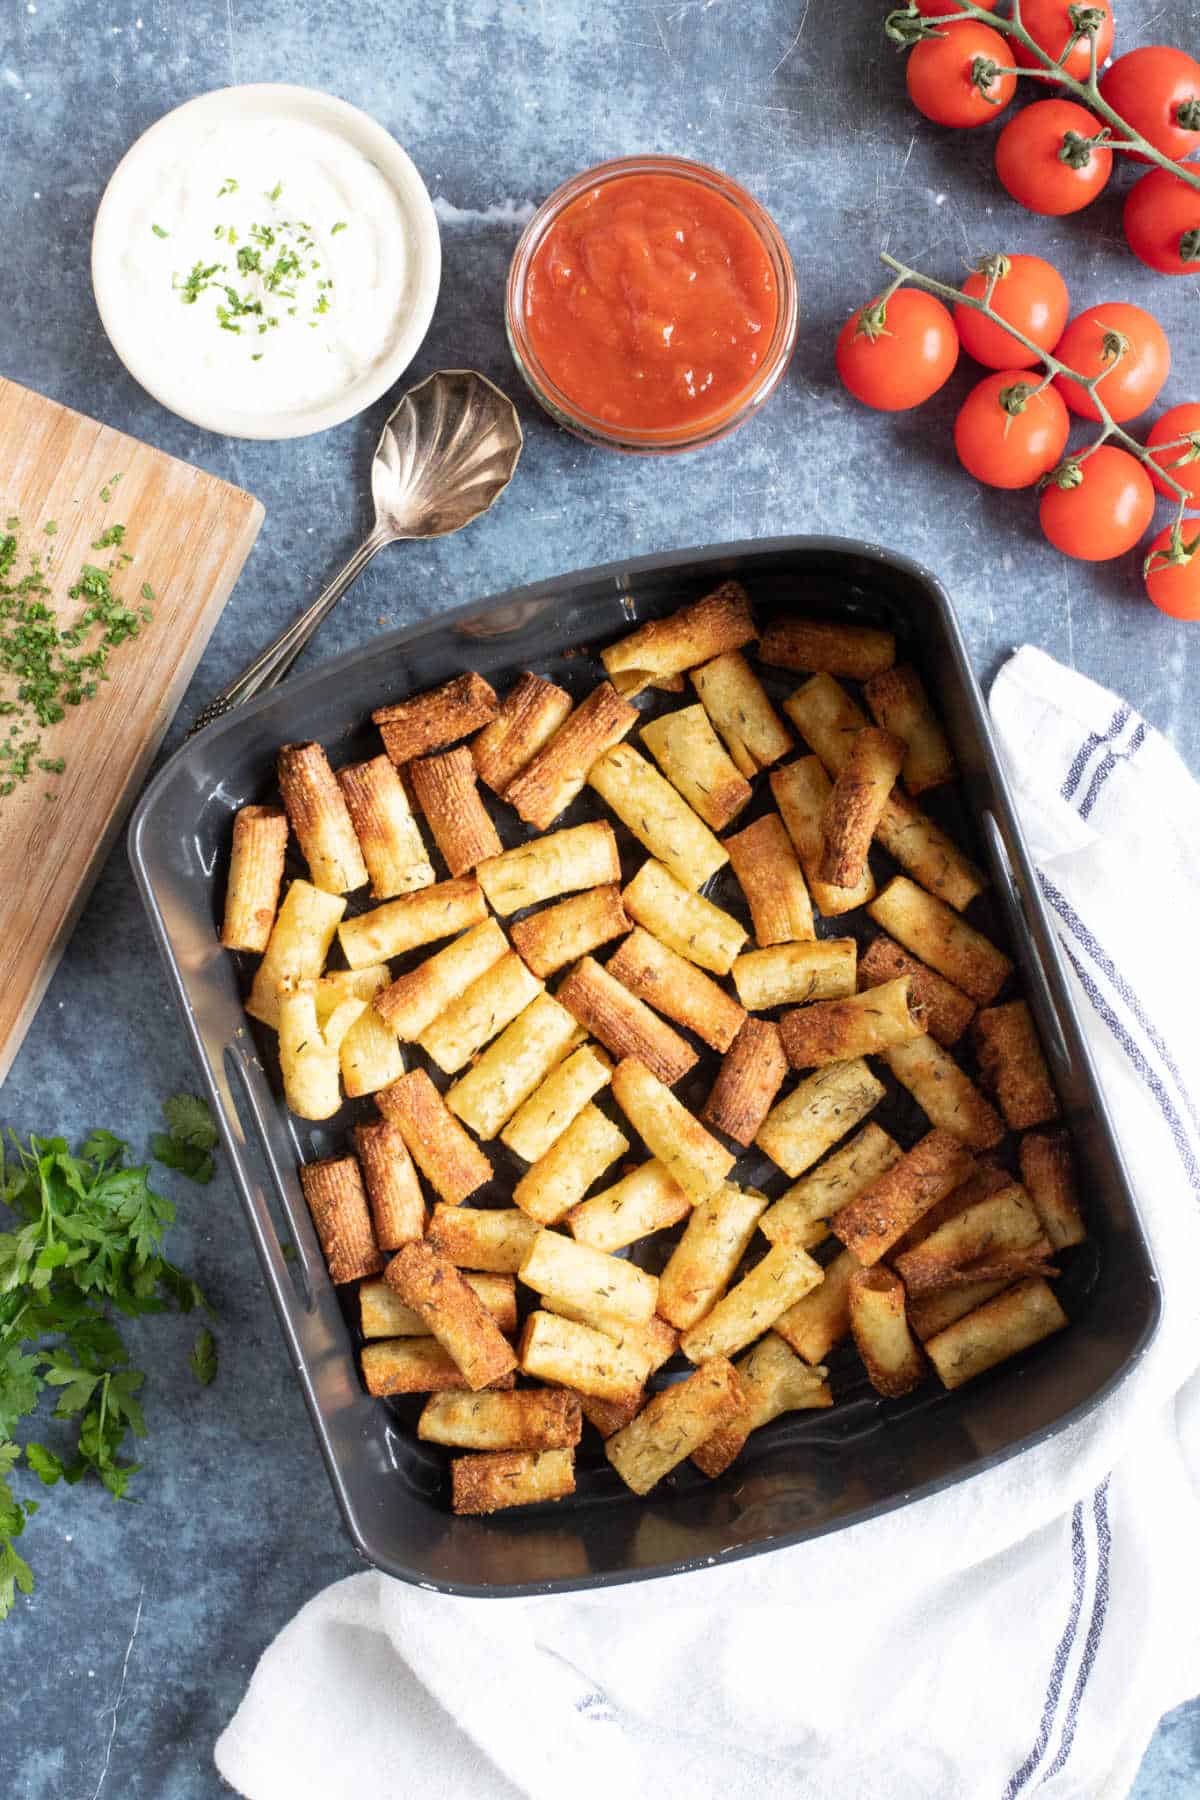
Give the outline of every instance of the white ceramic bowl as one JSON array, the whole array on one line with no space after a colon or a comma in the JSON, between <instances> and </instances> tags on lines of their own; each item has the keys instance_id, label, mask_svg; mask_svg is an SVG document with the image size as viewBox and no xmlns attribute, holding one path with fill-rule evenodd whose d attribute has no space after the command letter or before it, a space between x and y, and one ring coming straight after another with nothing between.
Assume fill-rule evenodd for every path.
<instances>
[{"instance_id":1,"label":"white ceramic bowl","mask_svg":"<svg viewBox=\"0 0 1200 1800\"><path fill-rule=\"evenodd\" d=\"M427 332L438 295L441 267L440 233L429 193L410 158L388 132L362 111L324 92L286 84L252 84L207 92L163 116L133 144L112 175L97 211L92 243L92 282L100 317L113 348L132 376L162 405L200 427L229 436L269 440L303 436L338 425L375 403L410 364ZM149 175L178 156L179 149L196 131L250 123L260 116L265 121L293 120L321 126L367 158L393 189L406 224L411 274L407 303L393 337L381 355L333 397L303 407L278 411L240 410L208 397L185 378L149 335L133 327L124 299L120 260Z\"/></svg>"}]
</instances>

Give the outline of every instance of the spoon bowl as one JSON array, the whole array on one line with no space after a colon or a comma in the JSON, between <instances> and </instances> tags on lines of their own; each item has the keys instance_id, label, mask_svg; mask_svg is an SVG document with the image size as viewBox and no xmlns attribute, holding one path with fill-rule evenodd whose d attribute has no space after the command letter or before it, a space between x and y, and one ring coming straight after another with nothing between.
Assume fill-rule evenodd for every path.
<instances>
[{"instance_id":1,"label":"spoon bowl","mask_svg":"<svg viewBox=\"0 0 1200 1800\"><path fill-rule=\"evenodd\" d=\"M383 528L391 540L445 536L464 528L491 506L511 480L522 446L522 431L513 404L490 381L470 370L438 371L406 393L384 425L372 466L372 491L376 513L376 529Z\"/></svg>"},{"instance_id":2,"label":"spoon bowl","mask_svg":"<svg viewBox=\"0 0 1200 1800\"><path fill-rule=\"evenodd\" d=\"M467 526L491 507L512 479L524 442L514 404L487 378L469 369L437 371L406 392L385 423L372 461L371 482L375 518L372 530L316 600L200 711L188 735L192 736L236 706L282 680L329 613L377 553L391 542L447 536Z\"/></svg>"}]
</instances>

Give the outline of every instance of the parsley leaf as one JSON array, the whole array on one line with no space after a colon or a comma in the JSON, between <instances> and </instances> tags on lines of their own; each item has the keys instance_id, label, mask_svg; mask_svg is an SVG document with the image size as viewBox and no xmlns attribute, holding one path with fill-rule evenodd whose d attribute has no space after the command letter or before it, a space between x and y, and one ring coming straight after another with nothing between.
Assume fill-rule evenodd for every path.
<instances>
[{"instance_id":1,"label":"parsley leaf","mask_svg":"<svg viewBox=\"0 0 1200 1800\"><path fill-rule=\"evenodd\" d=\"M165 1167L173 1169L201 1185L205 1185L211 1180L214 1170L213 1158L210 1152L200 1150L185 1142L163 1133L157 1133L152 1136L150 1144L152 1158Z\"/></svg>"},{"instance_id":2,"label":"parsley leaf","mask_svg":"<svg viewBox=\"0 0 1200 1800\"><path fill-rule=\"evenodd\" d=\"M216 1341L208 1327L202 1327L197 1336L189 1358L189 1366L197 1381L203 1386L209 1386L217 1375L218 1358Z\"/></svg>"},{"instance_id":3,"label":"parsley leaf","mask_svg":"<svg viewBox=\"0 0 1200 1800\"><path fill-rule=\"evenodd\" d=\"M65 1472L65 1466L56 1454L40 1443L30 1441L25 1444L26 1463L45 1485L50 1486L55 1485Z\"/></svg>"},{"instance_id":4,"label":"parsley leaf","mask_svg":"<svg viewBox=\"0 0 1200 1800\"><path fill-rule=\"evenodd\" d=\"M151 1153L155 1160L201 1184L207 1184L212 1178L214 1165L211 1153L217 1142L218 1133L208 1106L201 1098L183 1092L165 1102L163 1108L169 1132L154 1134L151 1140Z\"/></svg>"},{"instance_id":5,"label":"parsley leaf","mask_svg":"<svg viewBox=\"0 0 1200 1800\"><path fill-rule=\"evenodd\" d=\"M12 1541L24 1527L25 1518L29 1515L29 1506L24 1514L20 1513L20 1503L15 1503L20 1522L5 1528L4 1513L0 1510L0 1620L6 1618L15 1600L15 1587L25 1596L32 1592L33 1576L29 1564L18 1554Z\"/></svg>"},{"instance_id":6,"label":"parsley leaf","mask_svg":"<svg viewBox=\"0 0 1200 1800\"><path fill-rule=\"evenodd\" d=\"M16 1343L5 1343L0 1346L0 1438L7 1438L16 1427L19 1420L36 1409L41 1390L41 1382L37 1374L37 1358L22 1353Z\"/></svg>"},{"instance_id":7,"label":"parsley leaf","mask_svg":"<svg viewBox=\"0 0 1200 1800\"><path fill-rule=\"evenodd\" d=\"M167 1100L162 1107L171 1135L201 1149L212 1149L218 1141L218 1132L209 1107L203 1099L187 1093L180 1093Z\"/></svg>"}]
</instances>

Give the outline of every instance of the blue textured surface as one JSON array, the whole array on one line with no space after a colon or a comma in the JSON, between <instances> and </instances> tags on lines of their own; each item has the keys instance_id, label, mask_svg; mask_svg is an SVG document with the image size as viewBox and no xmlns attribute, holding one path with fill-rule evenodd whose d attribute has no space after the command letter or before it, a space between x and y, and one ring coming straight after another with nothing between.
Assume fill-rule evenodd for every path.
<instances>
[{"instance_id":1,"label":"blue textured surface","mask_svg":"<svg viewBox=\"0 0 1200 1800\"><path fill-rule=\"evenodd\" d=\"M381 557L322 637L316 654L329 655L446 603L610 557L726 538L818 529L883 540L933 566L955 594L980 674L989 676L1010 646L1028 639L1123 692L1200 764L1200 633L1161 619L1139 595L1136 558L1086 571L1040 543L1032 501L976 488L955 466L948 428L973 375L965 365L931 406L891 421L861 411L830 379L835 327L873 289L880 242L951 280L980 251L1015 247L1049 254L1068 277L1076 306L1121 296L1156 307L1173 336L1177 362L1167 398L1193 398L1200 369L1194 281L1159 282L1121 250L1119 180L1087 215L1062 222L1029 219L1000 192L990 170L990 135L950 136L917 119L906 103L901 67L875 27L875 10L824 0L537 0L394 0L355 7L162 0L102 9L81 0L8 0L0 30L0 222L5 250L0 366L16 379L244 485L266 502L267 524L180 714L183 721L317 590L367 527L367 461L387 406L327 436L280 446L225 442L171 419L129 380L106 344L91 301L87 252L97 198L121 153L159 114L198 92L234 81L286 80L328 88L371 112L409 148L437 200L445 238L443 300L412 375L469 363L499 380L521 403L528 444L517 480L494 514L462 537ZM0 1720L5 1792L26 1800L198 1800L221 1791L209 1753L265 1643L313 1591L354 1566L227 1180L203 1192L175 1184L182 1214L174 1251L219 1301L219 1384L202 1393L186 1372L191 1327L162 1319L132 1333L153 1369L146 1400L152 1434L137 1507L116 1507L92 1487L54 1493L26 1536L39 1587L4 1628ZM588 450L555 431L519 394L501 328L503 277L522 217L559 180L601 157L650 149L695 155L740 177L774 211L798 262L804 320L795 366L760 421L709 452L650 465ZM0 1100L0 1116L18 1128L78 1131L103 1121L143 1145L162 1099L192 1075L121 849L112 856ZM1200 1790L1200 1709L1173 1713L1155 1741L1136 1791L1139 1800L1179 1800ZM1190 0L1124 0L1121 38L1189 42Z\"/></svg>"}]
</instances>

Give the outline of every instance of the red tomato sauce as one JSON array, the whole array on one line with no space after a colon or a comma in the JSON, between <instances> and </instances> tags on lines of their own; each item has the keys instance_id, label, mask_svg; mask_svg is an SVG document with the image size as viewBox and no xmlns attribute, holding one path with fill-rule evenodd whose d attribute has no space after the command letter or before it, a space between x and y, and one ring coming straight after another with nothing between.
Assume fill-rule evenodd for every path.
<instances>
[{"instance_id":1,"label":"red tomato sauce","mask_svg":"<svg viewBox=\"0 0 1200 1800\"><path fill-rule=\"evenodd\" d=\"M532 257L525 289L525 318L530 341L546 376L574 406L613 427L668 431L724 419L749 390L767 354L779 313L779 296L769 254L751 222L725 197L696 181L668 174L646 173L611 178L573 200L546 232Z\"/></svg>"}]
</instances>

